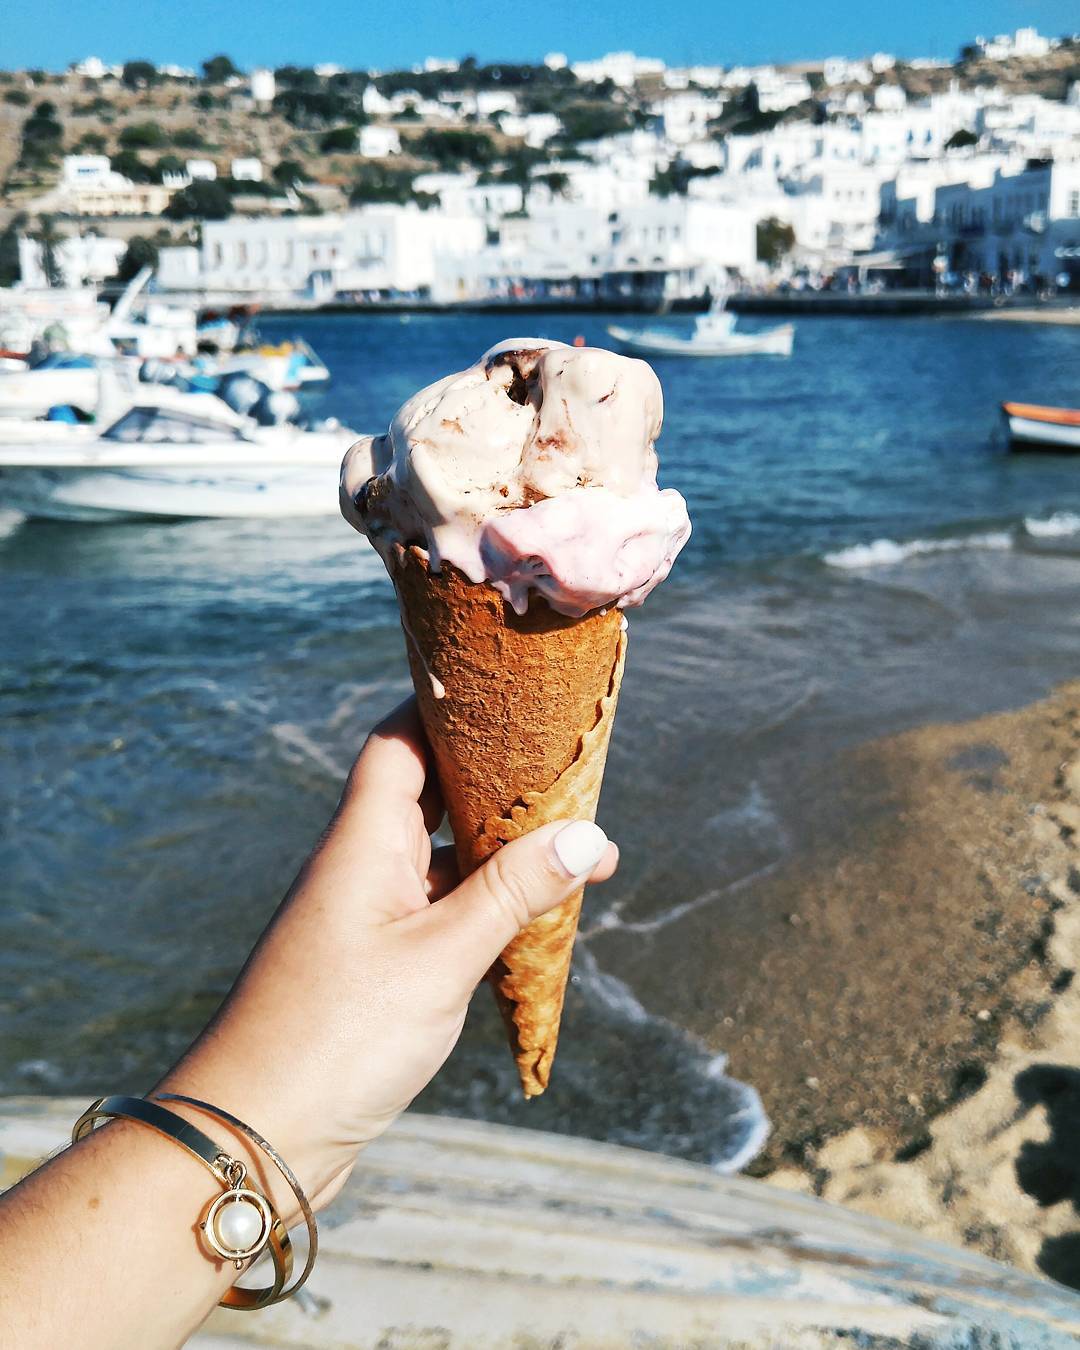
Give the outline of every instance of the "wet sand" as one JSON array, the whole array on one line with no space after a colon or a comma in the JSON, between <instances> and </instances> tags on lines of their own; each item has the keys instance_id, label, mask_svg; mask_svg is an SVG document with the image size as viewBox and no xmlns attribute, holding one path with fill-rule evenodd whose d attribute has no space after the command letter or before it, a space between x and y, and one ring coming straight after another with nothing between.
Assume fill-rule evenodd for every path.
<instances>
[{"instance_id":1,"label":"wet sand","mask_svg":"<svg viewBox=\"0 0 1080 1350\"><path fill-rule=\"evenodd\" d=\"M727 923L715 906L694 910L657 932L646 950L617 931L593 939L598 960L624 978L650 984L651 1006L730 1055L730 1072L755 1084L773 1123L772 1139L750 1171L916 1226L1080 1286L1080 989L1072 977L1080 943L1080 682L1030 707L956 725L923 727L833 758L809 803L800 834L809 842L780 868L732 897ZM659 985L646 979L644 963L679 974ZM747 904L757 911L758 923L745 923Z\"/></svg>"}]
</instances>

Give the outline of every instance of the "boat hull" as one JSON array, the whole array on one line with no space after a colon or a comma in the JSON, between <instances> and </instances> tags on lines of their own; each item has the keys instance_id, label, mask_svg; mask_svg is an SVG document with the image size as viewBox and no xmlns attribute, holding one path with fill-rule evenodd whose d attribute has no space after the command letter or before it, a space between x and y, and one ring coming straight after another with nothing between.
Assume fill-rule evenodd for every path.
<instances>
[{"instance_id":1,"label":"boat hull","mask_svg":"<svg viewBox=\"0 0 1080 1350\"><path fill-rule=\"evenodd\" d=\"M673 335L635 331L612 325L606 329L624 351L637 356L727 357L765 355L789 357L793 349L794 325L786 324L760 333L746 334L734 333L713 341L698 341Z\"/></svg>"},{"instance_id":2,"label":"boat hull","mask_svg":"<svg viewBox=\"0 0 1080 1350\"><path fill-rule=\"evenodd\" d=\"M1036 405L1002 404L1002 412L1005 419L1011 444L1015 449L1052 450L1080 452L1080 412L1069 409L1044 408Z\"/></svg>"},{"instance_id":3,"label":"boat hull","mask_svg":"<svg viewBox=\"0 0 1080 1350\"><path fill-rule=\"evenodd\" d=\"M0 466L0 506L37 519L96 522L149 519L328 517L338 515L338 467L331 462L306 466L240 466L210 470L203 468L112 468Z\"/></svg>"}]
</instances>

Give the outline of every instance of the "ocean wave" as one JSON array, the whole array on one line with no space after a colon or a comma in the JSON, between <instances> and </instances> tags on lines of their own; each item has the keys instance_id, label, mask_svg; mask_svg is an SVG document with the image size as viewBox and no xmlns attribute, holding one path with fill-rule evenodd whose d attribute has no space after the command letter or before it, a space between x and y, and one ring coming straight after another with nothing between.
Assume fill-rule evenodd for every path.
<instances>
[{"instance_id":1,"label":"ocean wave","mask_svg":"<svg viewBox=\"0 0 1080 1350\"><path fill-rule=\"evenodd\" d=\"M1063 511L1054 513L1047 518L1025 517L1024 528L1029 535L1036 538L1056 538L1080 533L1080 514Z\"/></svg>"},{"instance_id":2,"label":"ocean wave","mask_svg":"<svg viewBox=\"0 0 1080 1350\"><path fill-rule=\"evenodd\" d=\"M1007 550L1013 547L1014 541L1013 535L1007 531L996 531L950 538L932 539L919 539L903 542L882 538L867 544L856 545L824 555L825 564L837 568L851 570L898 564L914 557L966 550Z\"/></svg>"}]
</instances>

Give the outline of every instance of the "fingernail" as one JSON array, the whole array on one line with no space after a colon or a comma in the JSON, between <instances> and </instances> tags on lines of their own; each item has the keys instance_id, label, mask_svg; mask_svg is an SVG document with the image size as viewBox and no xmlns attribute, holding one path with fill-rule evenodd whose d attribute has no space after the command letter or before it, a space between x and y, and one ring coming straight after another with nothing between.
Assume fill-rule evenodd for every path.
<instances>
[{"instance_id":1,"label":"fingernail","mask_svg":"<svg viewBox=\"0 0 1080 1350\"><path fill-rule=\"evenodd\" d=\"M553 838L552 845L559 861L570 877L585 876L592 872L604 854L608 844L607 836L601 828L592 822L584 820L568 824Z\"/></svg>"}]
</instances>

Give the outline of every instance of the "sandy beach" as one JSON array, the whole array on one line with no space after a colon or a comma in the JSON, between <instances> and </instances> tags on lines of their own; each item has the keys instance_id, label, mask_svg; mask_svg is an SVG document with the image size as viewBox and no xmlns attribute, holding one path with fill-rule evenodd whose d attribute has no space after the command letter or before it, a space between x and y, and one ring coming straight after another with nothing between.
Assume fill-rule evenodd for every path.
<instances>
[{"instance_id":1,"label":"sandy beach","mask_svg":"<svg viewBox=\"0 0 1080 1350\"><path fill-rule=\"evenodd\" d=\"M853 773L878 778L877 827L848 851L812 869L792 896L793 938L779 962L814 961L820 977L803 983L772 978L774 1045L801 1043L805 1056L775 1057L770 1082L760 1076L766 1038L755 1025L743 1034L756 1045L759 1084L776 1126L761 1168L772 1182L904 1223L943 1240L968 1244L993 1257L1080 1287L1080 987L1072 976L1080 946L1080 684L1071 684L1034 706L957 726L930 727L873 745L856 757Z\"/></svg>"}]
</instances>

